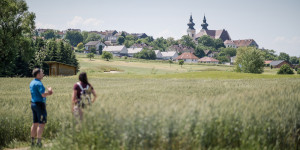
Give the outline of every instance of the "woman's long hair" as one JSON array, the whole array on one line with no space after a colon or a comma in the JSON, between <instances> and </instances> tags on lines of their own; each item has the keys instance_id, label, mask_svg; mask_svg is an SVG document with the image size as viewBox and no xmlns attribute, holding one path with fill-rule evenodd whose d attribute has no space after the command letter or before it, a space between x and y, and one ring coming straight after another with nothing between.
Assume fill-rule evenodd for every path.
<instances>
[{"instance_id":1,"label":"woman's long hair","mask_svg":"<svg viewBox=\"0 0 300 150\"><path fill-rule=\"evenodd\" d=\"M81 72L79 76L79 80L84 83L88 85L90 85L90 83L88 81L86 72Z\"/></svg>"}]
</instances>

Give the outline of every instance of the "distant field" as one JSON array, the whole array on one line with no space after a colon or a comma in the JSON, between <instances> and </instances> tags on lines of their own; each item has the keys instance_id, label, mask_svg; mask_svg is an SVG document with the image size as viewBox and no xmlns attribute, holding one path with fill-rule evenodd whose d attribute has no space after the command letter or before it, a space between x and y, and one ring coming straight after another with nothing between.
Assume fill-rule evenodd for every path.
<instances>
[{"instance_id":1,"label":"distant field","mask_svg":"<svg viewBox=\"0 0 300 150\"><path fill-rule=\"evenodd\" d=\"M99 98L85 114L85 120L80 127L73 125L70 105L72 88L77 81L77 76L63 77L47 77L43 80L44 86L52 86L55 94L47 99L48 121L45 131L45 138L54 145L47 149L295 149L299 142L297 132L300 128L300 75L276 75L276 70L268 70L263 74L245 74L232 72L233 67L223 66L199 65L184 65L182 69L178 64L171 64L160 62L144 62L124 60L113 60L108 62L97 58L91 61L83 56L79 58L81 71L87 71L91 82L96 90ZM0 147L20 147L20 143L29 145L30 135L31 117L29 85L31 78L0 78L0 106ZM102 73L109 70L121 71L119 73Z\"/></svg>"}]
</instances>

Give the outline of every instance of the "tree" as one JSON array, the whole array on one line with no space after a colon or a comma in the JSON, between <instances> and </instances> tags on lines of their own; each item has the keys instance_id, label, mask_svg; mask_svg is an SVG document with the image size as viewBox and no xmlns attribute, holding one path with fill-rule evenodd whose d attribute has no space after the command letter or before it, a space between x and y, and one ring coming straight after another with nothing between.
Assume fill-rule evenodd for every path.
<instances>
[{"instance_id":1,"label":"tree","mask_svg":"<svg viewBox=\"0 0 300 150\"><path fill-rule=\"evenodd\" d=\"M84 46L82 42L81 41L78 45L77 43L77 49L81 50L82 48L83 50Z\"/></svg>"},{"instance_id":2,"label":"tree","mask_svg":"<svg viewBox=\"0 0 300 150\"><path fill-rule=\"evenodd\" d=\"M91 53L96 54L96 48L94 47L91 48Z\"/></svg>"},{"instance_id":3,"label":"tree","mask_svg":"<svg viewBox=\"0 0 300 150\"><path fill-rule=\"evenodd\" d=\"M88 52L87 57L90 58L91 61L91 58L94 58L94 53L89 53Z\"/></svg>"},{"instance_id":4,"label":"tree","mask_svg":"<svg viewBox=\"0 0 300 150\"><path fill-rule=\"evenodd\" d=\"M227 48L220 48L219 51L220 49L219 56L227 56L231 57L236 56L236 49L234 48L229 47Z\"/></svg>"},{"instance_id":5,"label":"tree","mask_svg":"<svg viewBox=\"0 0 300 150\"><path fill-rule=\"evenodd\" d=\"M230 58L229 60L228 56L218 56L217 59L218 59L220 63L230 62Z\"/></svg>"},{"instance_id":6,"label":"tree","mask_svg":"<svg viewBox=\"0 0 300 150\"><path fill-rule=\"evenodd\" d=\"M156 56L154 51L153 50L143 49L143 50L135 54L134 55L133 57L141 59L148 59L152 60L156 59Z\"/></svg>"},{"instance_id":7,"label":"tree","mask_svg":"<svg viewBox=\"0 0 300 150\"><path fill-rule=\"evenodd\" d=\"M100 41L101 40L101 36L99 34L93 33L89 33L88 36L84 42L87 43L91 41Z\"/></svg>"},{"instance_id":8,"label":"tree","mask_svg":"<svg viewBox=\"0 0 300 150\"><path fill-rule=\"evenodd\" d=\"M225 48L225 46L223 40L219 38L220 39L214 39L214 45L215 49L224 48Z\"/></svg>"},{"instance_id":9,"label":"tree","mask_svg":"<svg viewBox=\"0 0 300 150\"><path fill-rule=\"evenodd\" d=\"M298 58L295 56L291 56L290 58L290 62L293 64L299 64L299 58Z\"/></svg>"},{"instance_id":10,"label":"tree","mask_svg":"<svg viewBox=\"0 0 300 150\"><path fill-rule=\"evenodd\" d=\"M215 45L214 41L215 43L214 39L213 39L209 36L208 35L204 35L204 36L199 37L197 41L198 41L198 44L201 44L208 47L215 47Z\"/></svg>"},{"instance_id":11,"label":"tree","mask_svg":"<svg viewBox=\"0 0 300 150\"><path fill-rule=\"evenodd\" d=\"M162 50L160 51L165 51L167 47L167 40L162 37L161 37L159 38L158 38L151 43L151 46L155 49Z\"/></svg>"},{"instance_id":12,"label":"tree","mask_svg":"<svg viewBox=\"0 0 300 150\"><path fill-rule=\"evenodd\" d=\"M185 35L181 37L181 44L188 47L195 48L196 47L195 43L191 37L187 35Z\"/></svg>"},{"instance_id":13,"label":"tree","mask_svg":"<svg viewBox=\"0 0 300 150\"><path fill-rule=\"evenodd\" d=\"M0 46L0 77L7 76L12 76L16 75L15 70L23 70L24 72L29 71L22 66L16 66L17 63L21 64L28 65L34 56L35 50L33 46L33 42L32 38L34 34L35 24L34 22L35 18L35 14L28 11L27 5L25 1L17 0L1 0L0 3ZM17 62L21 60L23 62Z\"/></svg>"},{"instance_id":14,"label":"tree","mask_svg":"<svg viewBox=\"0 0 300 150\"><path fill-rule=\"evenodd\" d=\"M237 72L252 73L262 73L264 68L264 59L262 54L260 50L259 50L254 47L239 47L237 50L236 61L236 65L235 69Z\"/></svg>"},{"instance_id":15,"label":"tree","mask_svg":"<svg viewBox=\"0 0 300 150\"><path fill-rule=\"evenodd\" d=\"M100 44L98 50L99 48L99 55L102 55L103 46L101 45Z\"/></svg>"},{"instance_id":16,"label":"tree","mask_svg":"<svg viewBox=\"0 0 300 150\"><path fill-rule=\"evenodd\" d=\"M113 57L111 53L104 51L102 54L102 58L105 59L107 60L105 61L110 61L108 60L113 58Z\"/></svg>"},{"instance_id":17,"label":"tree","mask_svg":"<svg viewBox=\"0 0 300 150\"><path fill-rule=\"evenodd\" d=\"M294 74L293 69L287 64L285 64L281 66L277 73L278 74Z\"/></svg>"},{"instance_id":18,"label":"tree","mask_svg":"<svg viewBox=\"0 0 300 150\"><path fill-rule=\"evenodd\" d=\"M123 36L119 36L121 37L118 37L117 41L119 45L121 45L125 42L125 38Z\"/></svg>"},{"instance_id":19,"label":"tree","mask_svg":"<svg viewBox=\"0 0 300 150\"><path fill-rule=\"evenodd\" d=\"M57 36L54 31L55 30L50 29L41 34L41 36L45 38L46 39L56 38Z\"/></svg>"},{"instance_id":20,"label":"tree","mask_svg":"<svg viewBox=\"0 0 300 150\"><path fill-rule=\"evenodd\" d=\"M171 65L173 62L170 58L168 61L170 65L171 68Z\"/></svg>"},{"instance_id":21,"label":"tree","mask_svg":"<svg viewBox=\"0 0 300 150\"><path fill-rule=\"evenodd\" d=\"M84 44L86 44L85 40L86 41L87 40L89 33L86 31L82 31L81 33L82 35Z\"/></svg>"},{"instance_id":22,"label":"tree","mask_svg":"<svg viewBox=\"0 0 300 150\"><path fill-rule=\"evenodd\" d=\"M278 56L274 53L277 53L273 50L266 49L262 49L262 53L264 58L266 59L264 60L276 60Z\"/></svg>"},{"instance_id":23,"label":"tree","mask_svg":"<svg viewBox=\"0 0 300 150\"><path fill-rule=\"evenodd\" d=\"M179 60L179 65L181 65L181 69L183 64L184 64L184 60Z\"/></svg>"},{"instance_id":24,"label":"tree","mask_svg":"<svg viewBox=\"0 0 300 150\"><path fill-rule=\"evenodd\" d=\"M68 31L66 34L65 39L69 40L71 45L74 46L76 46L78 43L83 42L83 37L81 33L76 31Z\"/></svg>"},{"instance_id":25,"label":"tree","mask_svg":"<svg viewBox=\"0 0 300 150\"><path fill-rule=\"evenodd\" d=\"M197 45L197 46L194 53L197 57L201 58L205 56L204 49L205 51L205 47L202 45Z\"/></svg>"},{"instance_id":26,"label":"tree","mask_svg":"<svg viewBox=\"0 0 300 150\"><path fill-rule=\"evenodd\" d=\"M280 55L278 57L279 60L285 60L289 62L290 58L290 57L287 53L281 52L280 51Z\"/></svg>"}]
</instances>

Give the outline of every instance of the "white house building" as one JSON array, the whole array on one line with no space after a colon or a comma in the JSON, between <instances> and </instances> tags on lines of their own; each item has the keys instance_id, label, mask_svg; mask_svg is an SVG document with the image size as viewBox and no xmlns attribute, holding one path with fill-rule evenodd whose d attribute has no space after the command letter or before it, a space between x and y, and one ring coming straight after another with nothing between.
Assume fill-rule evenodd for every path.
<instances>
[{"instance_id":1,"label":"white house building","mask_svg":"<svg viewBox=\"0 0 300 150\"><path fill-rule=\"evenodd\" d=\"M188 52L184 52L186 53L183 53L179 56L176 58L175 57L176 61L177 62L180 60L184 60L185 63L198 63L198 60L199 58L193 54Z\"/></svg>"},{"instance_id":2,"label":"white house building","mask_svg":"<svg viewBox=\"0 0 300 150\"><path fill-rule=\"evenodd\" d=\"M231 47L235 48L242 47L252 46L257 48L260 46L254 41L256 40L250 39L246 39L242 40L226 40L224 43L225 46L227 47Z\"/></svg>"},{"instance_id":3,"label":"white house building","mask_svg":"<svg viewBox=\"0 0 300 150\"><path fill-rule=\"evenodd\" d=\"M103 49L106 45L105 44L99 41L92 41L88 42L86 45L85 43L85 48L84 53L89 53L93 46L95 48L97 53L99 54L99 49L101 44L102 48Z\"/></svg>"},{"instance_id":4,"label":"white house building","mask_svg":"<svg viewBox=\"0 0 300 150\"><path fill-rule=\"evenodd\" d=\"M127 48L128 50L128 55L129 57L133 57L133 55L137 53L142 51L143 48Z\"/></svg>"},{"instance_id":5,"label":"white house building","mask_svg":"<svg viewBox=\"0 0 300 150\"><path fill-rule=\"evenodd\" d=\"M156 59L162 59L163 56L162 55L160 51L161 50L154 50L154 51L156 55Z\"/></svg>"},{"instance_id":6,"label":"white house building","mask_svg":"<svg viewBox=\"0 0 300 150\"><path fill-rule=\"evenodd\" d=\"M175 51L170 51L166 52L161 52L162 56L162 59L167 60L172 59L172 60L176 58L177 56L178 58L178 53Z\"/></svg>"},{"instance_id":7,"label":"white house building","mask_svg":"<svg viewBox=\"0 0 300 150\"><path fill-rule=\"evenodd\" d=\"M121 46L105 46L103 50L104 53L104 51L109 52L113 54L113 56L127 56L128 54L128 49L123 45L119 45Z\"/></svg>"}]
</instances>

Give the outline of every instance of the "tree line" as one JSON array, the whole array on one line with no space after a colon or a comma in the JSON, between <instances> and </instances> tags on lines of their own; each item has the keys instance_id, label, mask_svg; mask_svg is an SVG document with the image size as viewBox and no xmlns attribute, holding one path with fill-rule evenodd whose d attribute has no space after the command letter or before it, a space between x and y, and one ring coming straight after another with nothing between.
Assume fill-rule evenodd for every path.
<instances>
[{"instance_id":1,"label":"tree line","mask_svg":"<svg viewBox=\"0 0 300 150\"><path fill-rule=\"evenodd\" d=\"M0 3L0 44L0 77L27 76L31 76L31 72L33 68L38 67L43 68L46 74L48 73L47 69L48 65L45 64L45 61L56 61L76 66L78 70L78 62L72 49L71 45L66 42L61 41L57 41L53 38L50 40L44 40L35 36L35 14L28 11L28 7L25 1L21 0L2 0Z\"/></svg>"}]
</instances>

